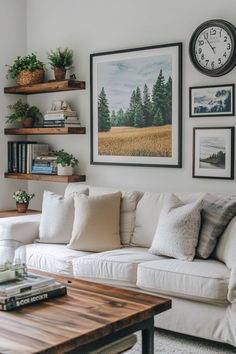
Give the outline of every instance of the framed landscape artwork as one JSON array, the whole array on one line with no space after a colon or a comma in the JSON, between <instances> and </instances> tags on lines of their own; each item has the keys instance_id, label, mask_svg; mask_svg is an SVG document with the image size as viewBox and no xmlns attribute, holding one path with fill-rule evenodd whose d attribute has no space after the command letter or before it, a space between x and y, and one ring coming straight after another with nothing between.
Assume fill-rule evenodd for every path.
<instances>
[{"instance_id":1,"label":"framed landscape artwork","mask_svg":"<svg viewBox=\"0 0 236 354\"><path fill-rule=\"evenodd\" d=\"M234 84L228 84L230 85L225 85L194 87L190 87L189 97L190 101L190 117L194 117L225 116L234 116L235 112L234 99Z\"/></svg>"},{"instance_id":2,"label":"framed landscape artwork","mask_svg":"<svg viewBox=\"0 0 236 354\"><path fill-rule=\"evenodd\" d=\"M234 179L234 127L219 127L215 128L194 128L193 135L193 177L213 178L222 179Z\"/></svg>"},{"instance_id":3,"label":"framed landscape artwork","mask_svg":"<svg viewBox=\"0 0 236 354\"><path fill-rule=\"evenodd\" d=\"M173 44L101 53L91 54L90 58L91 80L91 164L109 164L147 166L181 167L181 153L182 90L182 43Z\"/></svg>"}]
</instances>

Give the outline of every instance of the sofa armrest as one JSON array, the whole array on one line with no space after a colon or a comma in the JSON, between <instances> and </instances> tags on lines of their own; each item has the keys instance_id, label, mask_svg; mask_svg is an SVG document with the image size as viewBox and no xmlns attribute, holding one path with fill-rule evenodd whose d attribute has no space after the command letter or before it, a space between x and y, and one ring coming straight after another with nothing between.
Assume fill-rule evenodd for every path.
<instances>
[{"instance_id":1,"label":"sofa armrest","mask_svg":"<svg viewBox=\"0 0 236 354\"><path fill-rule=\"evenodd\" d=\"M41 214L34 215L29 215L13 217L9 217L0 219L0 240L7 239L11 239L19 241L25 244L33 243L35 239L39 237L39 226L40 222Z\"/></svg>"},{"instance_id":2,"label":"sofa armrest","mask_svg":"<svg viewBox=\"0 0 236 354\"><path fill-rule=\"evenodd\" d=\"M232 303L236 302L236 263L235 263L232 268L231 271L229 282L228 294L227 297L228 301Z\"/></svg>"}]
</instances>

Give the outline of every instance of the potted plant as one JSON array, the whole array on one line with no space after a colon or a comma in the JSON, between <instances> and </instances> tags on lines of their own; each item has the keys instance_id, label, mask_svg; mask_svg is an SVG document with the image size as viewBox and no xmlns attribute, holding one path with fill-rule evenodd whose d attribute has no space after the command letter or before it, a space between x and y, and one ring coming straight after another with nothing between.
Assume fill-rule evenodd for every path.
<instances>
[{"instance_id":1,"label":"potted plant","mask_svg":"<svg viewBox=\"0 0 236 354\"><path fill-rule=\"evenodd\" d=\"M39 83L44 81L44 63L38 59L35 53L33 53L22 57L20 56L19 56L14 60L13 65L9 66L7 77L8 78L16 79L17 85L26 85L35 83Z\"/></svg>"},{"instance_id":2,"label":"potted plant","mask_svg":"<svg viewBox=\"0 0 236 354\"><path fill-rule=\"evenodd\" d=\"M78 161L73 155L66 152L63 149L57 152L56 153L57 157L56 161L57 165L57 174L60 175L72 175L73 173L73 168L77 166L78 166Z\"/></svg>"},{"instance_id":3,"label":"potted plant","mask_svg":"<svg viewBox=\"0 0 236 354\"><path fill-rule=\"evenodd\" d=\"M17 212L22 213L26 213L30 200L35 196L34 192L33 194L29 194L25 191L20 189L13 193L13 199L15 199L16 203L16 208Z\"/></svg>"},{"instance_id":4,"label":"potted plant","mask_svg":"<svg viewBox=\"0 0 236 354\"><path fill-rule=\"evenodd\" d=\"M7 116L7 122L13 123L14 122L21 122L22 126L27 128L32 127L37 120L42 116L42 114L39 109L35 106L30 106L28 103L24 102L20 99L15 103L16 104L10 105L8 107L11 113L11 115Z\"/></svg>"},{"instance_id":5,"label":"potted plant","mask_svg":"<svg viewBox=\"0 0 236 354\"><path fill-rule=\"evenodd\" d=\"M48 59L52 69L54 70L55 80L57 81L64 80L66 76L66 70L70 69L72 65L73 61L73 52L71 49L67 48L63 49L58 47L55 51L51 50L48 54Z\"/></svg>"}]
</instances>

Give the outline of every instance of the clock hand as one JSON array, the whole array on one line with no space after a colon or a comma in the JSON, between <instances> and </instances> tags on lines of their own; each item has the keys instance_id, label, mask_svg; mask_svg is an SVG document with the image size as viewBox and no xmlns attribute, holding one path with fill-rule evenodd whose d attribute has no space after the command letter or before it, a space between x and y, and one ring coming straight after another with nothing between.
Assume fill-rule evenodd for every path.
<instances>
[{"instance_id":1,"label":"clock hand","mask_svg":"<svg viewBox=\"0 0 236 354\"><path fill-rule=\"evenodd\" d=\"M211 48L214 54L215 54L215 47L212 46L209 41L205 35L204 33L204 37L207 42Z\"/></svg>"}]
</instances>

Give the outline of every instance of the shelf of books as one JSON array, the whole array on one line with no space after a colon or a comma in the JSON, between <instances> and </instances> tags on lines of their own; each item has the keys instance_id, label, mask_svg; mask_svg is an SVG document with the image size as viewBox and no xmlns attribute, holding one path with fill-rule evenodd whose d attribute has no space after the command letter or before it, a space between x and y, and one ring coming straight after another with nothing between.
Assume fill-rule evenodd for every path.
<instances>
[{"instance_id":1,"label":"shelf of books","mask_svg":"<svg viewBox=\"0 0 236 354\"><path fill-rule=\"evenodd\" d=\"M37 127L33 128L5 128L4 130L4 134L7 135L58 135L79 134L86 134L86 128L84 127Z\"/></svg>"},{"instance_id":2,"label":"shelf of books","mask_svg":"<svg viewBox=\"0 0 236 354\"><path fill-rule=\"evenodd\" d=\"M13 94L23 94L27 95L32 94L47 93L51 92L68 91L77 90L81 90L85 89L85 85L86 86L84 81L72 80L65 80L61 81L52 81L35 84L25 85L10 87L5 87L4 89L4 93Z\"/></svg>"},{"instance_id":3,"label":"shelf of books","mask_svg":"<svg viewBox=\"0 0 236 354\"><path fill-rule=\"evenodd\" d=\"M4 175L5 178L26 180L39 181L59 182L62 183L83 182L87 179L85 175L77 175L63 176L50 174L40 173L12 173L6 172Z\"/></svg>"}]
</instances>

